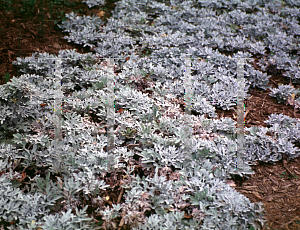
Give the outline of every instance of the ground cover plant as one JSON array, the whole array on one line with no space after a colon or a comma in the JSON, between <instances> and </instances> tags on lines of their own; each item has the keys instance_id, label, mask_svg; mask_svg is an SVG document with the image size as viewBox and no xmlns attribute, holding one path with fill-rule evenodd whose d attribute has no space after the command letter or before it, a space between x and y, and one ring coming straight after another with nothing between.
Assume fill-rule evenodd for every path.
<instances>
[{"instance_id":1,"label":"ground cover plant","mask_svg":"<svg viewBox=\"0 0 300 230\"><path fill-rule=\"evenodd\" d=\"M105 20L106 11L100 10L99 2L88 1L89 7L93 7L95 11L85 9L92 17L79 16L72 12L78 8L84 9L82 2L65 8L65 18L55 23L56 29L65 30L68 42L74 42L73 47L55 37L56 52L48 52L46 47L36 54L34 50L23 58L12 58L12 53L7 52L12 64L18 68L16 75L4 73L0 92L1 104L1 220L5 229L174 229L260 229L268 219L269 227L276 229L299 227L296 216L300 214L297 207L298 197L293 195L298 187L299 163L299 103L299 5L292 1L245 1L241 2L223 1L173 1L169 2L125 1L115 2L114 12ZM246 108L254 109L246 111L245 156L245 165L256 169L250 180L248 174L234 175L236 148L234 112L237 86L236 77L236 62L230 57L252 57L254 61L247 61L245 65L246 90ZM115 61L115 149L108 152L106 130L106 103L108 94L106 57L119 56ZM62 58L63 119L61 140L56 141L54 132L57 121L53 119L53 102L56 96L53 83L56 56ZM194 94L192 102L191 130L184 125L184 72L186 68L184 60L179 58L183 53L197 58L191 59ZM268 202L279 204L282 195L277 195L276 190L281 190L288 194L284 201L290 205L285 211L288 219L280 212L274 212ZM41 40L49 38L40 27L37 34L32 28L28 31ZM250 191L255 203L247 198L245 191ZM277 186L262 187L270 180ZM255 177L254 186L246 185ZM257 94L265 98L252 100ZM238 179L248 180L243 185ZM22 23L24 31L29 24ZM274 188L275 193L266 193Z\"/></svg>"}]
</instances>

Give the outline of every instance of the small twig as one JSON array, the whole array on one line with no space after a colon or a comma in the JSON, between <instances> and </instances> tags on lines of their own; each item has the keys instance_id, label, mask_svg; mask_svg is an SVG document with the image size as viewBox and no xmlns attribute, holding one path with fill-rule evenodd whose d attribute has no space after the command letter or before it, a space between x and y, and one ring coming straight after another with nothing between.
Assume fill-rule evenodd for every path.
<instances>
[{"instance_id":1,"label":"small twig","mask_svg":"<svg viewBox=\"0 0 300 230\"><path fill-rule=\"evenodd\" d=\"M245 119L247 115L250 111L251 110L249 110L247 111L246 112L244 116Z\"/></svg>"},{"instance_id":2,"label":"small twig","mask_svg":"<svg viewBox=\"0 0 300 230\"><path fill-rule=\"evenodd\" d=\"M268 79L276 85L278 85L274 80L270 79Z\"/></svg>"},{"instance_id":3,"label":"small twig","mask_svg":"<svg viewBox=\"0 0 300 230\"><path fill-rule=\"evenodd\" d=\"M263 100L263 101L262 108L263 106L265 101L264 101L266 97L266 95Z\"/></svg>"},{"instance_id":4,"label":"small twig","mask_svg":"<svg viewBox=\"0 0 300 230\"><path fill-rule=\"evenodd\" d=\"M294 219L288 222L281 225L280 228L284 228L282 227L287 226L292 223L296 220L297 220L295 217Z\"/></svg>"},{"instance_id":5,"label":"small twig","mask_svg":"<svg viewBox=\"0 0 300 230\"><path fill-rule=\"evenodd\" d=\"M121 228L124 224L124 220L125 212L122 216L122 218L120 222L118 230L121 230Z\"/></svg>"},{"instance_id":6,"label":"small twig","mask_svg":"<svg viewBox=\"0 0 300 230\"><path fill-rule=\"evenodd\" d=\"M291 177L294 177L294 174L290 171L286 165L287 162L284 158L283 161L283 166Z\"/></svg>"},{"instance_id":7,"label":"small twig","mask_svg":"<svg viewBox=\"0 0 300 230\"><path fill-rule=\"evenodd\" d=\"M117 202L117 204L120 203L122 196L124 193L124 187L123 189L122 187L121 192L119 195Z\"/></svg>"}]
</instances>

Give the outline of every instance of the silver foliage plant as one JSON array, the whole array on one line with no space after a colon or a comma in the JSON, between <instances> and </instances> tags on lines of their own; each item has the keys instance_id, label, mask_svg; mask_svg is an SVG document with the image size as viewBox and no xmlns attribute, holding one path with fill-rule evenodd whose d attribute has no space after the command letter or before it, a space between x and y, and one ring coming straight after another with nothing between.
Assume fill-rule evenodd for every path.
<instances>
[{"instance_id":1,"label":"silver foliage plant","mask_svg":"<svg viewBox=\"0 0 300 230\"><path fill-rule=\"evenodd\" d=\"M105 0L83 0L82 2L86 3L89 7L89 8L100 5L104 5L105 4Z\"/></svg>"},{"instance_id":2,"label":"silver foliage plant","mask_svg":"<svg viewBox=\"0 0 300 230\"><path fill-rule=\"evenodd\" d=\"M299 89L295 89L293 86L289 85L279 85L277 89L271 88L271 91L270 96L275 97L277 98L278 103L284 102L285 104L287 100L289 96L290 96L294 93L296 94L300 94L300 93Z\"/></svg>"},{"instance_id":3,"label":"silver foliage plant","mask_svg":"<svg viewBox=\"0 0 300 230\"><path fill-rule=\"evenodd\" d=\"M267 9L278 10L282 4L277 1L186 1L172 0L168 4L155 1L123 0L117 3L115 12L106 25L97 17L80 17L73 13L66 15L69 19L60 26L70 35L65 38L91 48L96 54L80 54L73 50L60 51L57 56L45 53L17 59L14 64L19 65L23 75L0 87L0 136L0 168L3 173L0 177L0 219L7 222L18 221L9 229L100 229L86 213L87 206L83 204L82 198L92 201L93 206L104 221L102 226L117 228L116 218L121 217L121 223L130 225L131 229L246 229L250 228L259 229L266 221L262 203L254 204L225 183L235 168L236 142L234 137L236 122L229 118L218 120L205 117L216 117L215 106L224 109L232 109L236 100L236 60L231 58L248 57L265 54L267 48L274 53L258 63L264 70L269 64L285 71L287 76L296 82L300 74L296 55L288 55L289 50L299 49L299 25L297 18L299 7L295 1L288 1L276 16L268 13ZM267 122L270 127L246 129L245 164L253 164L257 161L274 162L284 157L291 159L300 154L299 148L293 146L299 141L299 120L280 115L272 114ZM107 74L99 62L99 57L119 56L115 63L124 69L115 78L115 110L124 109L124 113L115 113L115 123L119 128L115 135L115 149L109 153L103 149L107 146L107 138L102 132L107 115L106 109L107 91ZM177 118L162 117L164 109L170 106L167 94L175 98L183 98L185 62L180 57L192 56L191 63L193 96L192 109L201 115L190 115L194 135L186 125L184 118L177 112ZM52 106L55 96L53 85L55 61L58 57L62 58L62 87L65 102L62 106L62 131L64 138L57 142L53 132L56 122ZM100 197L99 192L109 187L103 180L106 173L125 171L126 175L123 181L125 203L104 207L105 197ZM248 60L245 64L245 97L250 86L267 89L269 75L256 70ZM22 175L13 171L19 165L26 167L48 167L46 178L35 176L22 192L17 181ZM148 176L133 175L133 155L141 156L140 163L145 168L155 168L155 172ZM148 94L139 92L132 83L146 76L154 83L148 88L157 95L150 98ZM95 114L100 122L95 124L86 117L91 113ZM290 90L281 87L275 94L287 96ZM136 147L130 150L123 145L141 143L144 148ZM60 201L61 213L49 214ZM92 8L104 1L84 1ZM236 52L231 56L223 55L218 51L229 51ZM50 174L59 175L55 184L50 178ZM183 209L192 217L187 221ZM145 216L146 210L156 213L149 216ZM285 32L280 23L290 28ZM221 15L220 8L229 9ZM255 9L259 11L251 14L245 13ZM269 131L273 137L265 135Z\"/></svg>"}]
</instances>

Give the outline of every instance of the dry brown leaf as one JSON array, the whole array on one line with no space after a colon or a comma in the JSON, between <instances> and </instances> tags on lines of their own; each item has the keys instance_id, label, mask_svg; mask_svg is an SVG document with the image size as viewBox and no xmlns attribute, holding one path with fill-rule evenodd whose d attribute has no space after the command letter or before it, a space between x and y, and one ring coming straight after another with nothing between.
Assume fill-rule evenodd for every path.
<instances>
[{"instance_id":1,"label":"dry brown leaf","mask_svg":"<svg viewBox=\"0 0 300 230\"><path fill-rule=\"evenodd\" d=\"M232 180L227 180L226 184L230 186L231 187L236 187L236 185L234 181Z\"/></svg>"},{"instance_id":2,"label":"dry brown leaf","mask_svg":"<svg viewBox=\"0 0 300 230\"><path fill-rule=\"evenodd\" d=\"M105 13L105 11L101 11L101 10L97 13L96 14L97 16L101 18L104 17Z\"/></svg>"}]
</instances>

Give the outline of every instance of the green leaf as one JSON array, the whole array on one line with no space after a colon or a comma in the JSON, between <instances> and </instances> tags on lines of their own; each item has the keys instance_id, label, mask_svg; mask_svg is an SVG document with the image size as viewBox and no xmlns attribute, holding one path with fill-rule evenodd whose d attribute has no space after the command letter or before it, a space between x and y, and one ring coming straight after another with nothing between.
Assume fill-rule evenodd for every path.
<instances>
[{"instance_id":1,"label":"green leaf","mask_svg":"<svg viewBox=\"0 0 300 230\"><path fill-rule=\"evenodd\" d=\"M21 183L20 183L16 180L15 179L11 181L13 187L17 187L16 188L20 186L21 185L23 184Z\"/></svg>"},{"instance_id":2,"label":"green leaf","mask_svg":"<svg viewBox=\"0 0 300 230\"><path fill-rule=\"evenodd\" d=\"M295 224L296 223L300 225L300 221L299 220L295 220Z\"/></svg>"},{"instance_id":3,"label":"green leaf","mask_svg":"<svg viewBox=\"0 0 300 230\"><path fill-rule=\"evenodd\" d=\"M7 73L5 74L5 78L6 84L8 82L10 78L9 73Z\"/></svg>"},{"instance_id":4,"label":"green leaf","mask_svg":"<svg viewBox=\"0 0 300 230\"><path fill-rule=\"evenodd\" d=\"M17 133L18 134L13 134L14 137L13 142L17 144L23 143L22 136L21 134Z\"/></svg>"}]
</instances>

